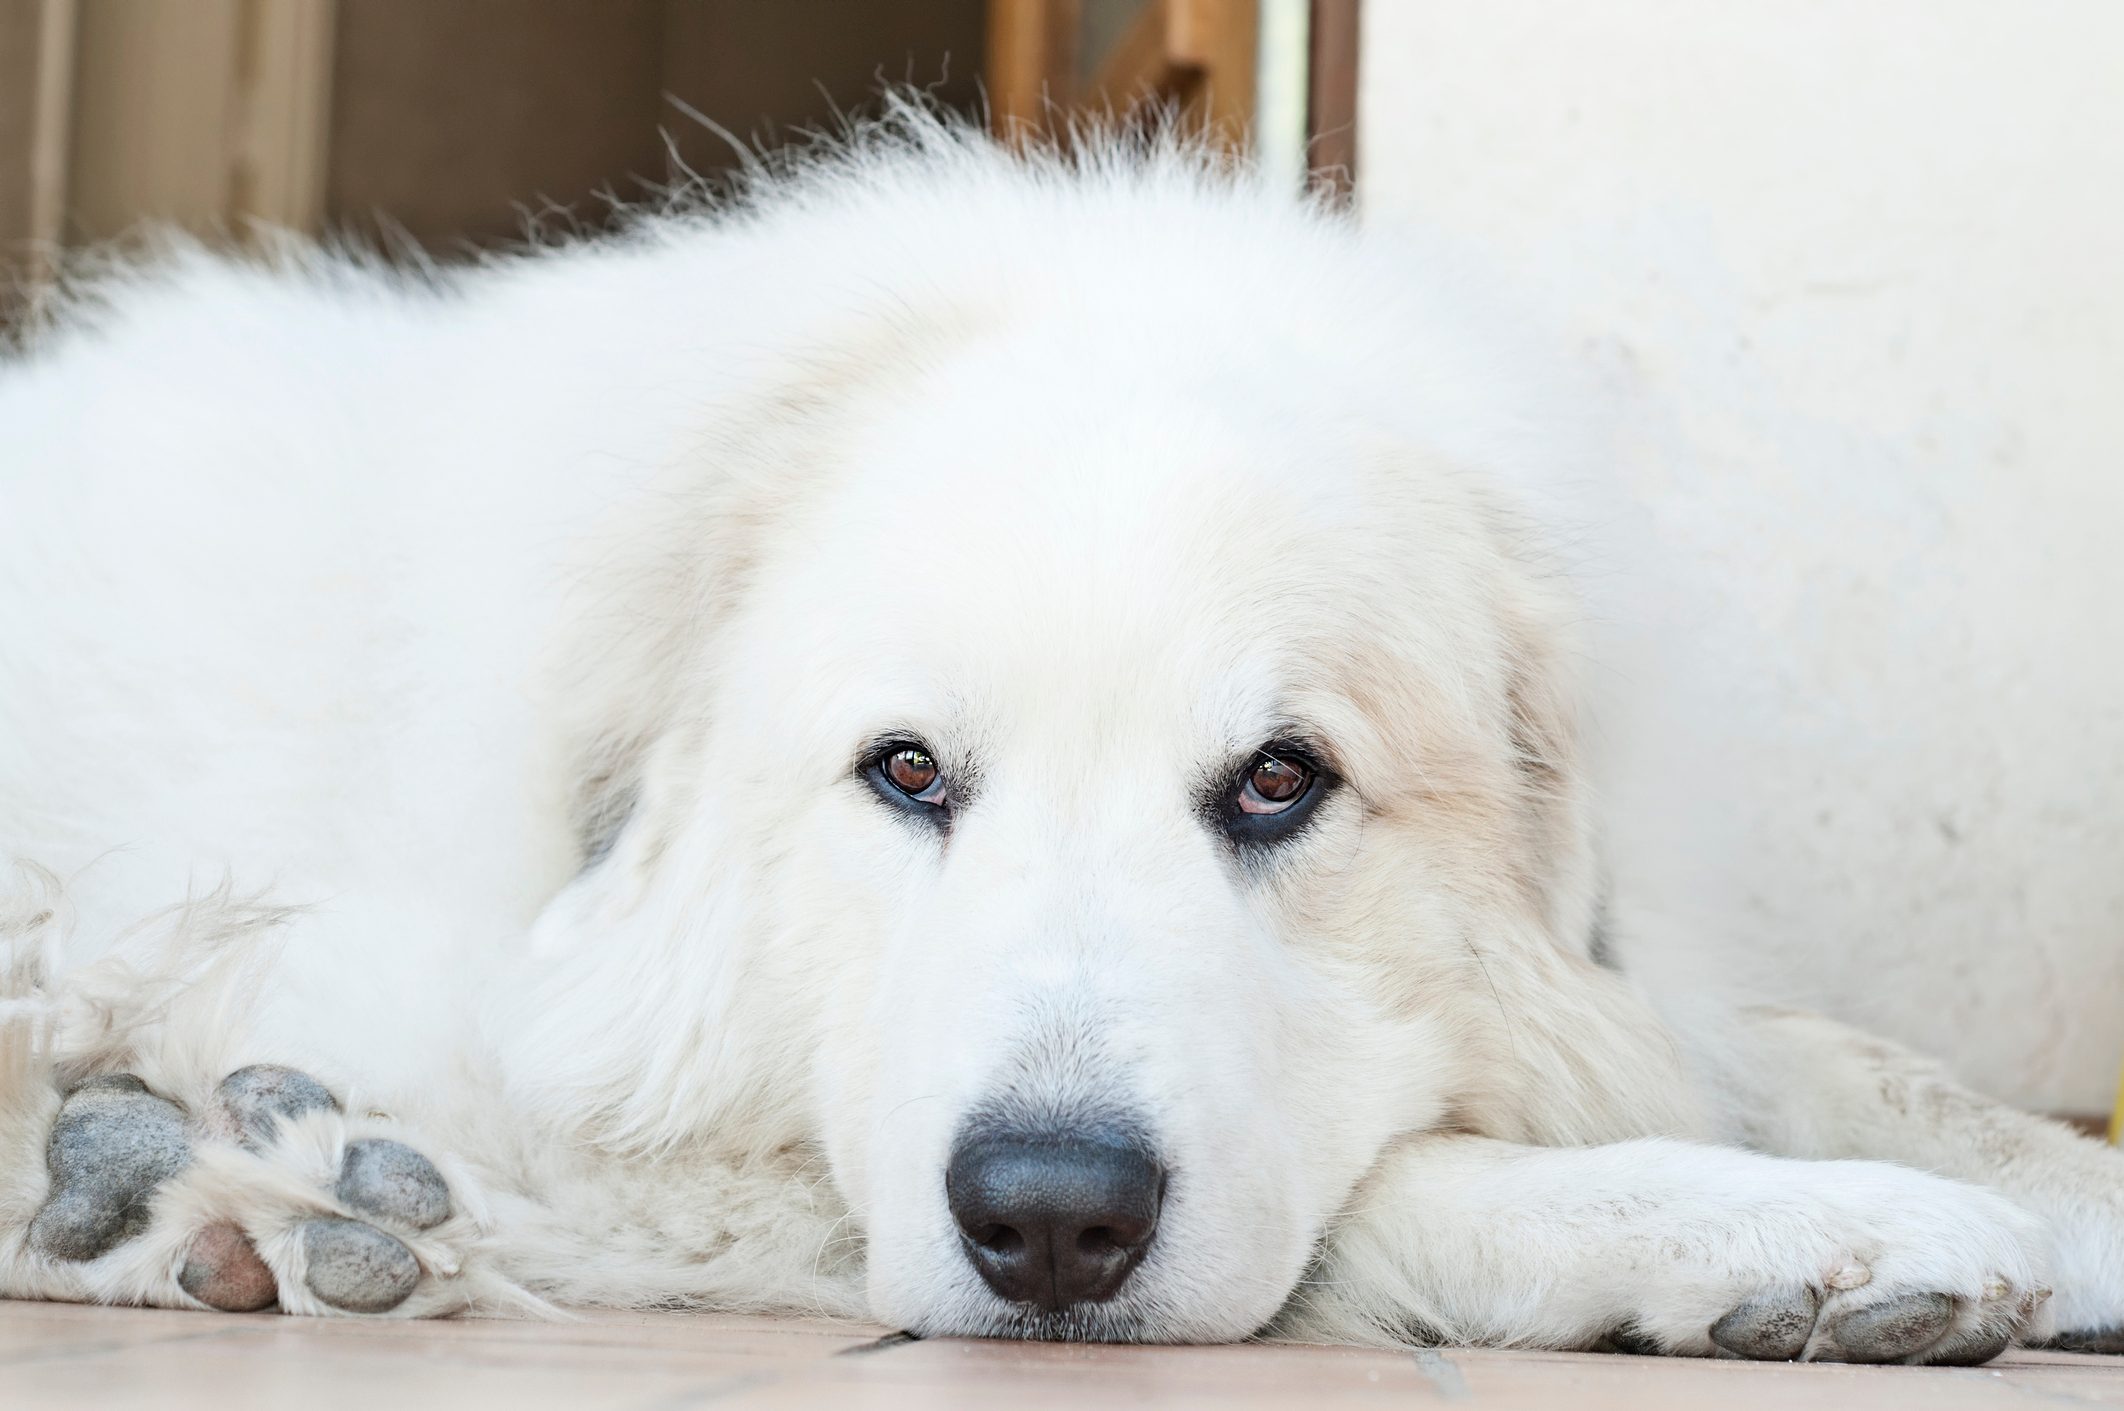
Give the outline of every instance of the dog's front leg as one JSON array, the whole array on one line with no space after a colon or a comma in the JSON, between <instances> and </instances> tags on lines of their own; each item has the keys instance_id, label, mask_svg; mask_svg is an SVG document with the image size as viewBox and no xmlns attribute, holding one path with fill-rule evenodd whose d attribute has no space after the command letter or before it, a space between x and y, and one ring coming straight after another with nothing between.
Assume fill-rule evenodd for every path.
<instances>
[{"instance_id":1,"label":"dog's front leg","mask_svg":"<svg viewBox=\"0 0 2124 1411\"><path fill-rule=\"evenodd\" d=\"M1468 1136L1431 1135L1408 1140L1388 1153L1326 1236L1321 1258L1278 1322L1277 1333L1309 1340L1404 1343L1421 1341L1572 1349L1602 1347L1739 1358L1971 1364L1992 1358L2015 1337L2048 1331L2043 1298L2047 1236L2039 1221L1995 1193L1885 1163L1792 1161L1731 1149L1654 1139L1583 1148L1535 1148Z\"/></svg>"},{"instance_id":2,"label":"dog's front leg","mask_svg":"<svg viewBox=\"0 0 2124 1411\"><path fill-rule=\"evenodd\" d=\"M2124 1155L2052 1121L1993 1102L1962 1086L1929 1059L1820 1016L1781 1009L1747 1009L1714 1065L1723 1072L1718 1087L1736 1134L1758 1149L1799 1157L1891 1160L2000 1190L2047 1221L2054 1230L2057 1346L2124 1353Z\"/></svg>"}]
</instances>

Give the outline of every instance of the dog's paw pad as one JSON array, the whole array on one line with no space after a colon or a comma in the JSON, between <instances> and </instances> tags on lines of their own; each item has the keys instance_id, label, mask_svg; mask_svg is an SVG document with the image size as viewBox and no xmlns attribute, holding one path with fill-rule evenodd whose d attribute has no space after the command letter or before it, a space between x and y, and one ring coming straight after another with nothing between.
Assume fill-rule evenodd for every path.
<instances>
[{"instance_id":1,"label":"dog's paw pad","mask_svg":"<svg viewBox=\"0 0 2124 1411\"><path fill-rule=\"evenodd\" d=\"M2086 1329L2061 1332L2041 1345L2051 1350L2091 1354L2124 1355L2124 1325L2100 1329Z\"/></svg>"},{"instance_id":2,"label":"dog's paw pad","mask_svg":"<svg viewBox=\"0 0 2124 1411\"><path fill-rule=\"evenodd\" d=\"M307 1222L301 1227L309 1289L320 1301L345 1312L380 1313L394 1309L413 1293L422 1273L412 1253L394 1237L359 1221L321 1217Z\"/></svg>"},{"instance_id":3,"label":"dog's paw pad","mask_svg":"<svg viewBox=\"0 0 2124 1411\"><path fill-rule=\"evenodd\" d=\"M1638 1328L1635 1324L1626 1322L1611 1329L1585 1350L1605 1354L1639 1356L1662 1356L1667 1350L1657 1339ZM1442 1336L1434 1335L1432 1345L1442 1344L1445 1340Z\"/></svg>"},{"instance_id":4,"label":"dog's paw pad","mask_svg":"<svg viewBox=\"0 0 2124 1411\"><path fill-rule=\"evenodd\" d=\"M1735 1357L1751 1360L1791 1361L1800 1357L1813 1332L1820 1304L1814 1290L1804 1288L1793 1292L1760 1295L1745 1301L1714 1324L1709 1334L1716 1347Z\"/></svg>"},{"instance_id":5,"label":"dog's paw pad","mask_svg":"<svg viewBox=\"0 0 2124 1411\"><path fill-rule=\"evenodd\" d=\"M120 1073L90 1080L67 1095L46 1146L51 1196L32 1221L27 1240L32 1251L51 1259L77 1262L92 1260L147 1229L151 1219L150 1194L190 1162L191 1146L182 1110L151 1093L138 1078Z\"/></svg>"},{"instance_id":6,"label":"dog's paw pad","mask_svg":"<svg viewBox=\"0 0 2124 1411\"><path fill-rule=\"evenodd\" d=\"M354 1210L418 1230L430 1229L448 1219L452 1209L448 1186L437 1168L424 1156L405 1144L385 1138L369 1138L348 1143L336 1189L338 1201Z\"/></svg>"},{"instance_id":7,"label":"dog's paw pad","mask_svg":"<svg viewBox=\"0 0 2124 1411\"><path fill-rule=\"evenodd\" d=\"M1927 1365L1958 1366L1978 1366L1990 1361L2002 1354L2012 1344L2012 1328L1993 1324L1982 1324L1948 1338L1929 1350L1920 1360Z\"/></svg>"},{"instance_id":8,"label":"dog's paw pad","mask_svg":"<svg viewBox=\"0 0 2124 1411\"><path fill-rule=\"evenodd\" d=\"M315 1110L340 1110L339 1100L319 1082L301 1071L277 1065L261 1064L239 1069L225 1077L215 1090L209 1123L219 1135L233 1139L250 1149L259 1150L269 1143L279 1124Z\"/></svg>"},{"instance_id":9,"label":"dog's paw pad","mask_svg":"<svg viewBox=\"0 0 2124 1411\"><path fill-rule=\"evenodd\" d=\"M1863 1363L1896 1362L1930 1348L1948 1332L1956 1316L1955 1299L1943 1293L1913 1293L1866 1305L1836 1315L1822 1328L1827 1345L1817 1353L1818 1360Z\"/></svg>"},{"instance_id":10,"label":"dog's paw pad","mask_svg":"<svg viewBox=\"0 0 2124 1411\"><path fill-rule=\"evenodd\" d=\"M232 1312L248 1312L261 1310L276 1302L277 1290L273 1275L242 1230L231 1224L214 1224L200 1231L189 1244L177 1280L186 1294L213 1309Z\"/></svg>"}]
</instances>

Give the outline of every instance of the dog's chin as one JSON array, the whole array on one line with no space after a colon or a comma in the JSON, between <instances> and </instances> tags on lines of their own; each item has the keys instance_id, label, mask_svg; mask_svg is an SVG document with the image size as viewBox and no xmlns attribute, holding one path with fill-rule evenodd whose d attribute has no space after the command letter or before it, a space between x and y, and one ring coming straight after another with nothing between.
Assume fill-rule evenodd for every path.
<instances>
[{"instance_id":1,"label":"dog's chin","mask_svg":"<svg viewBox=\"0 0 2124 1411\"><path fill-rule=\"evenodd\" d=\"M1038 1341L1079 1342L1149 1342L1166 1341L1148 1319L1130 1310L1101 1305L1054 1312L1012 1304L978 1320L970 1335L992 1338Z\"/></svg>"},{"instance_id":2,"label":"dog's chin","mask_svg":"<svg viewBox=\"0 0 2124 1411\"><path fill-rule=\"evenodd\" d=\"M1265 1326L1274 1311L1260 1317L1203 1310L1184 1311L1160 1307L1158 1299L1122 1297L1110 1302L1078 1306L1058 1312L987 1298L914 1323L910 1330L923 1336L949 1336L1036 1341L1102 1343L1221 1343L1245 1340Z\"/></svg>"}]
</instances>

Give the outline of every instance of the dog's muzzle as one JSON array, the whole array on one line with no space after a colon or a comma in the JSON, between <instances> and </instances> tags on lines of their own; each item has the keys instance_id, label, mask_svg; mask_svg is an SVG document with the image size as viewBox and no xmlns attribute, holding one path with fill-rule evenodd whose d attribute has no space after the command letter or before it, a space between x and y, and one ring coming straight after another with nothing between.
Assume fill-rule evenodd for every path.
<instances>
[{"instance_id":1,"label":"dog's muzzle","mask_svg":"<svg viewBox=\"0 0 2124 1411\"><path fill-rule=\"evenodd\" d=\"M955 1146L946 1171L946 1195L967 1255L988 1286L1005 1299L1053 1312L1112 1298L1140 1262L1155 1233L1166 1184L1164 1169L1144 1145L1129 1137L1102 1134L1031 1133L988 1127L970 1130Z\"/></svg>"}]
</instances>

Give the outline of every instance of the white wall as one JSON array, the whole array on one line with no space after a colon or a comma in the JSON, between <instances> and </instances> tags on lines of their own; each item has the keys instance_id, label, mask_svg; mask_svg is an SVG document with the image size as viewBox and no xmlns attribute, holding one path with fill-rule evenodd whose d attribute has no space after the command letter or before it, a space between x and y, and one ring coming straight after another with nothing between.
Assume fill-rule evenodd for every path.
<instances>
[{"instance_id":1,"label":"white wall","mask_svg":"<svg viewBox=\"0 0 2124 1411\"><path fill-rule=\"evenodd\" d=\"M1420 221L1480 249L1569 333L1581 362L1620 397L1624 469L1680 563L1701 651L1687 699L1740 778L1727 817L1740 884L1733 913L1704 946L1767 967L1783 990L1944 1055L1988 1089L2046 1108L2107 1109L2124 1049L2124 5L2110 0L1718 0L1370 0L1365 13L1360 165L1367 218Z\"/></svg>"}]
</instances>

